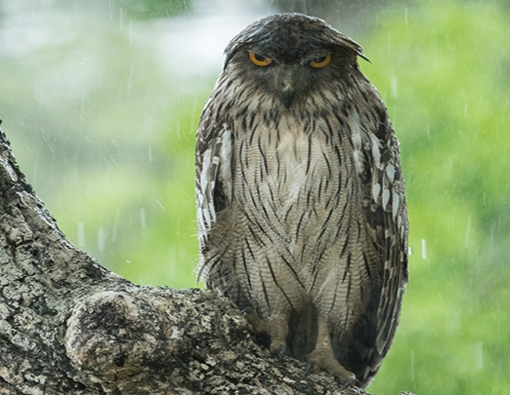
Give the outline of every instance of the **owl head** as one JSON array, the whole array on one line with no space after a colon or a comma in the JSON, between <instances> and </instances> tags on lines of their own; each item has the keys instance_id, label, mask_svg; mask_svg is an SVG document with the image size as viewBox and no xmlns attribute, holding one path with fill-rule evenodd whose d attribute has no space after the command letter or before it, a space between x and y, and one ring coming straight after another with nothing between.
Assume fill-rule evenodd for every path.
<instances>
[{"instance_id":1,"label":"owl head","mask_svg":"<svg viewBox=\"0 0 510 395\"><path fill-rule=\"evenodd\" d=\"M282 103L287 109L314 91L323 88L325 84L349 78L350 73L357 68L357 56L364 58L361 46L320 19L296 13L285 13L262 18L250 25L233 38L225 50L226 56L224 72L236 77L247 78L266 94L270 94L280 98Z\"/></svg>"}]
</instances>

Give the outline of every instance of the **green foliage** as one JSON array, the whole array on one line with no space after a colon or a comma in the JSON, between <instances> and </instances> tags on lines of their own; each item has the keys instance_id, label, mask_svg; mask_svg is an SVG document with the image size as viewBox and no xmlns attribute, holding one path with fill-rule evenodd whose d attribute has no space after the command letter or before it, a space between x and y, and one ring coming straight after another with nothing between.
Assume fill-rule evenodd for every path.
<instances>
[{"instance_id":1,"label":"green foliage","mask_svg":"<svg viewBox=\"0 0 510 395\"><path fill-rule=\"evenodd\" d=\"M126 7L127 12L129 16L139 19L147 19L167 17L182 13L190 10L191 4L191 0L116 0L114 3L114 8Z\"/></svg>"},{"instance_id":2,"label":"green foliage","mask_svg":"<svg viewBox=\"0 0 510 395\"><path fill-rule=\"evenodd\" d=\"M82 11L67 4L66 16L69 23L54 23L60 20L60 10L46 11L48 25L36 26L54 38L31 49L29 61L19 62L25 54L7 53L0 63L0 73L11 77L0 79L0 90L10 95L0 95L2 126L9 136L21 167L58 222L61 229L74 243L88 252L108 268L133 281L142 284L165 285L178 288L198 286L194 272L198 253L195 219L194 174L194 141L200 111L214 82L214 77L182 79L174 75L157 52L157 42L146 43L139 35L144 23L132 21L128 23L112 22L107 14ZM203 93L194 86L202 86Z\"/></svg>"},{"instance_id":3,"label":"green foliage","mask_svg":"<svg viewBox=\"0 0 510 395\"><path fill-rule=\"evenodd\" d=\"M96 11L101 10L108 13L112 19L128 22L134 20L150 20L156 18L162 18L169 17L185 13L191 11L192 7L192 0L111 0L107 1L99 0L93 0L86 2L79 0L60 0L59 6L67 9L75 10L78 6L84 12Z\"/></svg>"},{"instance_id":4,"label":"green foliage","mask_svg":"<svg viewBox=\"0 0 510 395\"><path fill-rule=\"evenodd\" d=\"M510 248L509 237L510 157L508 153L510 138L508 134L510 42L507 15L493 3L468 4L451 2L432 2L403 12L394 9L380 17L381 23L373 34L363 39L365 51L373 64L363 64L362 68L383 95L401 143L403 167L406 180L411 227L410 245L414 251L410 261L411 277L397 340L371 390L375 393L395 393L405 388L420 394L469 394L510 393L509 364L508 360L510 329L505 323L509 294L506 284L510 281L510 270L507 264ZM426 245L426 253L422 248L422 240Z\"/></svg>"}]
</instances>

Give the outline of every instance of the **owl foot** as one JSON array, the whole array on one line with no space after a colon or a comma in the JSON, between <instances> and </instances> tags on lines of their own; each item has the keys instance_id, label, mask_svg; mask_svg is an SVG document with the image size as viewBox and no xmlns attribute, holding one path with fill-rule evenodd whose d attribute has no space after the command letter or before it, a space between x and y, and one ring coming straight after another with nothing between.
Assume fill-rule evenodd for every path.
<instances>
[{"instance_id":1,"label":"owl foot","mask_svg":"<svg viewBox=\"0 0 510 395\"><path fill-rule=\"evenodd\" d=\"M271 342L269 349L272 354L277 355L280 360L283 359L287 349L286 343L286 339L288 332L288 317L280 315L273 317L268 320L262 320L255 311L251 310L246 313L246 317L254 333L264 333L270 336Z\"/></svg>"},{"instance_id":2,"label":"owl foot","mask_svg":"<svg viewBox=\"0 0 510 395\"><path fill-rule=\"evenodd\" d=\"M308 363L305 372L306 375L310 373L315 373L321 370L326 371L332 375L342 384L343 388L347 387L355 382L356 378L354 374L343 367L335 358L331 350L321 349L316 349L307 355Z\"/></svg>"},{"instance_id":3,"label":"owl foot","mask_svg":"<svg viewBox=\"0 0 510 395\"><path fill-rule=\"evenodd\" d=\"M306 369L305 374L312 372L314 373L323 370L333 375L342 384L344 388L355 382L356 378L354 374L343 367L334 356L331 345L329 331L326 322L319 316L318 323L318 333L316 346L314 350L305 357L308 362Z\"/></svg>"}]
</instances>

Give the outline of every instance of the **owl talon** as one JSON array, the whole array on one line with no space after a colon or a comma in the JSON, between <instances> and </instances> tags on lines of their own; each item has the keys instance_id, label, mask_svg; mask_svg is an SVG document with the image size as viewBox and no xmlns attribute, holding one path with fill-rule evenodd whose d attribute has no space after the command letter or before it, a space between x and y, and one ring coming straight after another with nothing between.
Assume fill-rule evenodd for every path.
<instances>
[{"instance_id":1,"label":"owl talon","mask_svg":"<svg viewBox=\"0 0 510 395\"><path fill-rule=\"evenodd\" d=\"M355 386L359 386L360 385L359 380L358 380L354 377L350 377L343 383L341 383L341 385L340 389L343 390L344 390L353 385Z\"/></svg>"},{"instance_id":2,"label":"owl talon","mask_svg":"<svg viewBox=\"0 0 510 395\"><path fill-rule=\"evenodd\" d=\"M281 360L283 360L284 355L286 354L286 350L287 350L286 344L281 344L280 347L280 351L278 355L278 359Z\"/></svg>"},{"instance_id":3,"label":"owl talon","mask_svg":"<svg viewBox=\"0 0 510 395\"><path fill-rule=\"evenodd\" d=\"M288 315L279 315L266 320L261 319L254 309L252 309L246 313L246 318L254 333L264 333L270 336L271 342L269 347L270 351L273 355L277 355L281 361L287 350L286 339L288 332Z\"/></svg>"},{"instance_id":4,"label":"owl talon","mask_svg":"<svg viewBox=\"0 0 510 395\"><path fill-rule=\"evenodd\" d=\"M305 372L305 376L308 376L312 371L313 373L315 363L312 361L308 361L306 367Z\"/></svg>"},{"instance_id":5,"label":"owl talon","mask_svg":"<svg viewBox=\"0 0 510 395\"><path fill-rule=\"evenodd\" d=\"M241 309L240 312L241 315L245 315L250 313L254 311L253 307L248 307Z\"/></svg>"}]
</instances>

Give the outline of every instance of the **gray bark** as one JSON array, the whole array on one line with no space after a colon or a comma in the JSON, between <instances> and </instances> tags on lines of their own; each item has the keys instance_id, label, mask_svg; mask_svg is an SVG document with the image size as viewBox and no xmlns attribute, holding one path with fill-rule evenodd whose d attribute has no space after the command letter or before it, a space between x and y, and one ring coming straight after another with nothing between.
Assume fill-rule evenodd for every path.
<instances>
[{"instance_id":1,"label":"gray bark","mask_svg":"<svg viewBox=\"0 0 510 395\"><path fill-rule=\"evenodd\" d=\"M60 230L17 166L5 134L0 130L0 394L294 394L367 394L362 389L350 388L342 391L334 379L325 373L304 376L304 363L285 357L280 361L252 341L245 320L229 301L210 292L195 289L175 290L163 287L138 286L105 269L86 253L75 248Z\"/></svg>"}]
</instances>

